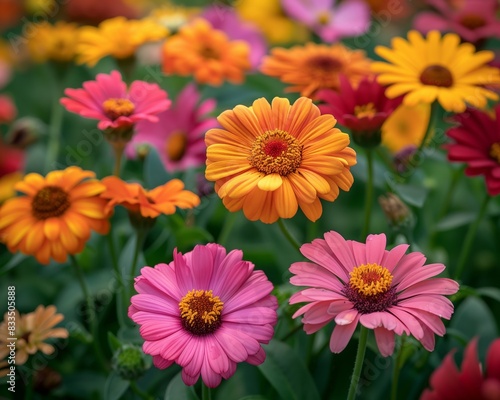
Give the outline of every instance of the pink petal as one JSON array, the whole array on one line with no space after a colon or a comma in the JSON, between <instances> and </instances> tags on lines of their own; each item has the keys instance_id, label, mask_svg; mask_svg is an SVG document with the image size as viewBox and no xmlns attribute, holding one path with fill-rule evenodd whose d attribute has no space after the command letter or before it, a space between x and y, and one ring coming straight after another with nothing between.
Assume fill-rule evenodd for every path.
<instances>
[{"instance_id":1,"label":"pink petal","mask_svg":"<svg viewBox=\"0 0 500 400\"><path fill-rule=\"evenodd\" d=\"M225 313L223 309L222 318L224 322L230 322L250 324L258 325L271 324L275 324L277 321L277 315L276 311L271 309L267 307L252 307L250 308L246 308L226 313Z\"/></svg>"},{"instance_id":2,"label":"pink petal","mask_svg":"<svg viewBox=\"0 0 500 400\"><path fill-rule=\"evenodd\" d=\"M415 284L398 294L398 299L402 300L409 297L427 294L442 295L450 295L455 293L458 291L459 287L458 283L450 279L444 278L433 278L435 279L430 279Z\"/></svg>"},{"instance_id":3,"label":"pink petal","mask_svg":"<svg viewBox=\"0 0 500 400\"><path fill-rule=\"evenodd\" d=\"M395 247L389 251L385 253L380 265L386 268L392 273L395 268L405 254L410 245L407 244L402 244Z\"/></svg>"},{"instance_id":4,"label":"pink petal","mask_svg":"<svg viewBox=\"0 0 500 400\"><path fill-rule=\"evenodd\" d=\"M366 258L369 263L374 263L380 265L385 254L386 250L385 251L386 245L386 238L385 234L380 234L376 235L372 234L367 236L365 249L366 251Z\"/></svg>"},{"instance_id":5,"label":"pink petal","mask_svg":"<svg viewBox=\"0 0 500 400\"><path fill-rule=\"evenodd\" d=\"M265 360L266 358L266 354L263 348L261 347L257 353L253 355L251 355L247 358L246 362L252 365L258 365L262 364Z\"/></svg>"},{"instance_id":6,"label":"pink petal","mask_svg":"<svg viewBox=\"0 0 500 400\"><path fill-rule=\"evenodd\" d=\"M191 340L192 336L185 331L184 330L180 330L165 338L160 341L163 347L160 353L163 358L170 359L177 359L183 350L186 345L188 345ZM196 338L195 341L200 339Z\"/></svg>"},{"instance_id":7,"label":"pink petal","mask_svg":"<svg viewBox=\"0 0 500 400\"><path fill-rule=\"evenodd\" d=\"M350 324L355 320L359 319L358 315L359 315L358 311L354 309L350 309L340 313L335 317L335 321L337 325L346 325Z\"/></svg>"},{"instance_id":8,"label":"pink petal","mask_svg":"<svg viewBox=\"0 0 500 400\"><path fill-rule=\"evenodd\" d=\"M208 359L210 367L215 373L220 374L225 371L229 368L229 361L226 353L222 347L216 339L212 336L207 336L207 339L205 343L206 347L206 358Z\"/></svg>"},{"instance_id":9,"label":"pink petal","mask_svg":"<svg viewBox=\"0 0 500 400\"><path fill-rule=\"evenodd\" d=\"M483 380L482 376L481 367L478 357L477 350L477 343L479 339L475 338L468 344L465 350L464 356L461 367L462 370L459 375L459 380L467 390L470 393L480 393Z\"/></svg>"},{"instance_id":10,"label":"pink petal","mask_svg":"<svg viewBox=\"0 0 500 400\"><path fill-rule=\"evenodd\" d=\"M398 318L409 330L409 331L418 341L422 338L424 334L421 324L419 320L405 310L400 308L396 306L392 306L388 311Z\"/></svg>"},{"instance_id":11,"label":"pink petal","mask_svg":"<svg viewBox=\"0 0 500 400\"><path fill-rule=\"evenodd\" d=\"M385 357L389 356L393 353L395 345L394 332L383 328L375 328L374 331L377 344L379 350L382 356Z\"/></svg>"},{"instance_id":12,"label":"pink petal","mask_svg":"<svg viewBox=\"0 0 500 400\"><path fill-rule=\"evenodd\" d=\"M500 339L495 339L492 343L489 348L488 353L486 359L486 367L487 377L495 379L500 382Z\"/></svg>"},{"instance_id":13,"label":"pink petal","mask_svg":"<svg viewBox=\"0 0 500 400\"><path fill-rule=\"evenodd\" d=\"M144 340L150 341L154 341L162 339L182 329L183 328L178 317L177 318L158 315L156 314L153 319L143 323L139 330L141 335ZM137 322L135 318L133 322Z\"/></svg>"},{"instance_id":14,"label":"pink petal","mask_svg":"<svg viewBox=\"0 0 500 400\"><path fill-rule=\"evenodd\" d=\"M435 370L430 379L430 384L437 396L449 396L450 399L460 399L464 397L463 388L459 382L459 372L453 359L454 349L445 358L441 365Z\"/></svg>"},{"instance_id":15,"label":"pink petal","mask_svg":"<svg viewBox=\"0 0 500 400\"><path fill-rule=\"evenodd\" d=\"M344 350L352 336L355 330L358 323L359 317L359 313L351 324L345 325L336 325L333 330L330 340L330 350L334 353L339 353Z\"/></svg>"},{"instance_id":16,"label":"pink petal","mask_svg":"<svg viewBox=\"0 0 500 400\"><path fill-rule=\"evenodd\" d=\"M212 289L210 283L212 278L213 266L213 260L211 251L205 246L196 245L191 254L191 263L193 270L197 272L193 275L193 281L194 285L197 290L208 290Z\"/></svg>"},{"instance_id":17,"label":"pink petal","mask_svg":"<svg viewBox=\"0 0 500 400\"><path fill-rule=\"evenodd\" d=\"M291 265L289 269L295 275L290 278L291 283L297 286L305 286L329 289L340 293L344 286L333 273L315 264L307 262L296 262Z\"/></svg>"},{"instance_id":18,"label":"pink petal","mask_svg":"<svg viewBox=\"0 0 500 400\"><path fill-rule=\"evenodd\" d=\"M397 318L391 314L386 312L375 312L373 313L365 314L361 315L360 319L360 323L366 327L370 329L374 329L382 327L388 330L395 331L398 335L402 335L403 332L409 334L407 327Z\"/></svg>"},{"instance_id":19,"label":"pink petal","mask_svg":"<svg viewBox=\"0 0 500 400\"><path fill-rule=\"evenodd\" d=\"M176 277L177 285L181 293L183 293L183 296L193 289L195 289L191 269L187 264L184 256L176 250L174 250L174 261Z\"/></svg>"},{"instance_id":20,"label":"pink petal","mask_svg":"<svg viewBox=\"0 0 500 400\"><path fill-rule=\"evenodd\" d=\"M168 300L154 295L144 294L139 294L132 297L131 301L134 306L138 310L164 315L179 316L179 310L178 305Z\"/></svg>"},{"instance_id":21,"label":"pink petal","mask_svg":"<svg viewBox=\"0 0 500 400\"><path fill-rule=\"evenodd\" d=\"M205 359L202 365L201 372L201 376L204 384L209 387L213 388L217 387L220 383L222 379L221 375L217 373L211 368L210 363L210 358L208 352L205 355Z\"/></svg>"},{"instance_id":22,"label":"pink petal","mask_svg":"<svg viewBox=\"0 0 500 400\"><path fill-rule=\"evenodd\" d=\"M329 252L326 251L318 245L318 242L322 242L319 238L315 242L311 243L307 243L301 246L300 251L305 257L331 272L340 278L345 281L348 280L348 275L346 271Z\"/></svg>"},{"instance_id":23,"label":"pink petal","mask_svg":"<svg viewBox=\"0 0 500 400\"><path fill-rule=\"evenodd\" d=\"M153 363L155 367L160 369L164 369L172 365L175 362L172 360L167 360L158 355L154 356L153 357Z\"/></svg>"},{"instance_id":24,"label":"pink petal","mask_svg":"<svg viewBox=\"0 0 500 400\"><path fill-rule=\"evenodd\" d=\"M403 308L410 308L414 309L421 310L434 314L442 318L450 319L453 309L453 305L450 300L443 296L435 295L424 295L411 298L405 299L399 302L398 305Z\"/></svg>"},{"instance_id":25,"label":"pink petal","mask_svg":"<svg viewBox=\"0 0 500 400\"><path fill-rule=\"evenodd\" d=\"M391 273L393 274L393 285L399 284L399 282L407 276L407 275L420 268L425 264L426 258L422 253L418 252L413 252L406 255L404 255L400 261Z\"/></svg>"},{"instance_id":26,"label":"pink petal","mask_svg":"<svg viewBox=\"0 0 500 400\"><path fill-rule=\"evenodd\" d=\"M248 353L244 345L232 335L227 333L227 331L219 329L214 335L230 359L236 362L242 362L246 360L248 356Z\"/></svg>"},{"instance_id":27,"label":"pink petal","mask_svg":"<svg viewBox=\"0 0 500 400\"><path fill-rule=\"evenodd\" d=\"M429 264L424 266L420 268L414 268L416 269L401 279L397 286L398 292L399 292L419 282L423 281L427 279L435 276L442 272L446 267L442 264L435 263L437 264Z\"/></svg>"}]
</instances>

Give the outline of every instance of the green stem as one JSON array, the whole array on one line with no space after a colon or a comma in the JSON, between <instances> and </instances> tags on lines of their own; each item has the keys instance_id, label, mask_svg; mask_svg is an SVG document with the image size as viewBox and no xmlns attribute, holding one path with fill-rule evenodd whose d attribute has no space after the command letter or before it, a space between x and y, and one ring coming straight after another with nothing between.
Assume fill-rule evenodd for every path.
<instances>
[{"instance_id":1,"label":"green stem","mask_svg":"<svg viewBox=\"0 0 500 400\"><path fill-rule=\"evenodd\" d=\"M420 154L426 145L429 137L430 137L434 129L437 117L439 105L438 101L434 101L431 105L429 118L429 122L425 133L416 153L416 154Z\"/></svg>"},{"instance_id":2,"label":"green stem","mask_svg":"<svg viewBox=\"0 0 500 400\"><path fill-rule=\"evenodd\" d=\"M115 275L119 285L116 295L116 308L117 316L120 327L125 326L125 322L124 317L125 314L124 307L127 303L127 296L125 283L124 283L122 274L119 268L118 260L114 243L113 238L111 230L107 236L110 253L111 257L112 265Z\"/></svg>"},{"instance_id":3,"label":"green stem","mask_svg":"<svg viewBox=\"0 0 500 400\"><path fill-rule=\"evenodd\" d=\"M237 217L238 213L232 212L226 214L226 217L217 241L218 244L223 245L225 244L235 224Z\"/></svg>"},{"instance_id":4,"label":"green stem","mask_svg":"<svg viewBox=\"0 0 500 400\"><path fill-rule=\"evenodd\" d=\"M347 400L354 400L356 396L357 388L359 381L362 369L366 349L368 333L368 328L361 325L360 334L357 352L355 363L350 385Z\"/></svg>"},{"instance_id":5,"label":"green stem","mask_svg":"<svg viewBox=\"0 0 500 400\"><path fill-rule=\"evenodd\" d=\"M399 376L402 365L401 366L402 360L403 350L405 342L405 336L401 336L400 347L398 351L398 354L394 364L392 384L391 393L391 400L397 400L397 396Z\"/></svg>"},{"instance_id":6,"label":"green stem","mask_svg":"<svg viewBox=\"0 0 500 400\"><path fill-rule=\"evenodd\" d=\"M135 394L142 399L147 400L152 400L153 398L139 388L137 384L134 380L131 380L130 383L130 387L131 389L134 393Z\"/></svg>"},{"instance_id":7,"label":"green stem","mask_svg":"<svg viewBox=\"0 0 500 400\"><path fill-rule=\"evenodd\" d=\"M211 389L203 383L202 384L202 400L211 400L212 396L211 395Z\"/></svg>"},{"instance_id":8,"label":"green stem","mask_svg":"<svg viewBox=\"0 0 500 400\"><path fill-rule=\"evenodd\" d=\"M134 293L134 282L136 274L136 271L139 254L143 246L148 230L144 229L136 229L136 240L134 252L131 266L130 285L130 298Z\"/></svg>"},{"instance_id":9,"label":"green stem","mask_svg":"<svg viewBox=\"0 0 500 400\"><path fill-rule=\"evenodd\" d=\"M114 164L113 175L119 177L120 175L121 165L121 161L123 157L123 153L125 146L125 144L116 142L118 143L113 143L111 144L113 149L115 160Z\"/></svg>"},{"instance_id":10,"label":"green stem","mask_svg":"<svg viewBox=\"0 0 500 400\"><path fill-rule=\"evenodd\" d=\"M469 255L470 250L478 228L483 217L486 211L489 201L492 197L486 194L479 211L475 221L470 226L461 249L461 251L457 265L454 279L459 281L463 272L465 265Z\"/></svg>"},{"instance_id":11,"label":"green stem","mask_svg":"<svg viewBox=\"0 0 500 400\"><path fill-rule=\"evenodd\" d=\"M365 202L364 223L362 233L361 241L364 241L370 231L370 226L371 214L373 203L374 186L373 177L373 154L372 149L366 149L367 171L367 181L365 197Z\"/></svg>"},{"instance_id":12,"label":"green stem","mask_svg":"<svg viewBox=\"0 0 500 400\"><path fill-rule=\"evenodd\" d=\"M286 238L293 247L300 253L300 249L301 245L299 243L291 234L286 227L282 219L280 219L282 218L278 219L278 225L281 231Z\"/></svg>"},{"instance_id":13,"label":"green stem","mask_svg":"<svg viewBox=\"0 0 500 400\"><path fill-rule=\"evenodd\" d=\"M465 166L455 169L453 172L448 190L445 194L445 198L442 204L437 217L436 221L441 220L446 214L450 206L453 195L457 185L463 175L463 173Z\"/></svg>"},{"instance_id":14,"label":"green stem","mask_svg":"<svg viewBox=\"0 0 500 400\"><path fill-rule=\"evenodd\" d=\"M98 335L98 330L97 319L95 311L93 302L91 297L82 272L80 267L74 256L70 254L70 259L75 271L78 280L85 298L86 304L87 306L90 328L92 336L92 346L97 360L104 371L108 370L103 354L99 344Z\"/></svg>"}]
</instances>

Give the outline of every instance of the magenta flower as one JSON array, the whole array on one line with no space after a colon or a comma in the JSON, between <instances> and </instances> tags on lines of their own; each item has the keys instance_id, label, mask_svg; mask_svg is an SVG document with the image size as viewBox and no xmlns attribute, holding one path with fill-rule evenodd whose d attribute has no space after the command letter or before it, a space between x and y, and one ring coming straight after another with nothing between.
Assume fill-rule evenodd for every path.
<instances>
[{"instance_id":1,"label":"magenta flower","mask_svg":"<svg viewBox=\"0 0 500 400\"><path fill-rule=\"evenodd\" d=\"M159 122L141 121L136 125L136 132L126 149L126 154L132 158L136 156L138 147L142 144L148 144L156 148L161 159L167 171L184 170L191 167L197 167L205 164L206 156L206 147L204 139L204 135L207 130L218 126L216 118L208 116L216 108L216 100L208 99L199 104L201 97L194 84L189 84L182 90L171 108L158 114Z\"/></svg>"},{"instance_id":2,"label":"magenta flower","mask_svg":"<svg viewBox=\"0 0 500 400\"><path fill-rule=\"evenodd\" d=\"M86 118L99 120L98 128L102 130L130 127L142 120L153 122L158 122L157 114L169 108L171 102L167 97L167 93L157 85L141 81L134 81L128 89L119 72L115 70L108 75L103 73L98 74L95 81L88 81L83 83L83 89L66 89L65 93L68 97L62 98L60 101L68 111L76 113Z\"/></svg>"},{"instance_id":3,"label":"magenta flower","mask_svg":"<svg viewBox=\"0 0 500 400\"><path fill-rule=\"evenodd\" d=\"M446 400L450 399L457 400L496 400L500 399L500 339L494 340L489 348L486 359L486 373L485 373L478 359L477 346L477 337L470 342L466 348L460 371L457 368L453 359L453 355L455 351L451 351L446 357L442 364L434 371L430 379L430 384L432 388L425 390L420 399L421 400Z\"/></svg>"},{"instance_id":4,"label":"magenta flower","mask_svg":"<svg viewBox=\"0 0 500 400\"><path fill-rule=\"evenodd\" d=\"M383 124L389 116L402 102L402 97L392 99L388 99L385 95L386 87L380 85L374 76L370 77L366 77L354 88L345 76L340 76L339 92L328 89L322 90L317 93L317 99L326 103L318 106L322 113L332 114L342 125L350 130L355 142L363 146L371 147L380 144L381 138L381 128Z\"/></svg>"},{"instance_id":5,"label":"magenta flower","mask_svg":"<svg viewBox=\"0 0 500 400\"><path fill-rule=\"evenodd\" d=\"M427 3L435 8L437 12L422 12L414 19L414 28L425 34L433 30L438 30L442 32L454 32L460 36L463 40L476 44L481 40L493 37L500 37L500 22L496 17L496 11L498 7L498 0L463 0L460 2L450 2L446 0L427 0Z\"/></svg>"},{"instance_id":6,"label":"magenta flower","mask_svg":"<svg viewBox=\"0 0 500 400\"><path fill-rule=\"evenodd\" d=\"M282 5L286 13L291 17L297 21L303 23L316 33L323 41L330 43L334 42L344 37L358 36L366 32L370 25L370 9L366 2L359 0L347 0L337 5L337 0L312 0L308 1L300 0L282 0Z\"/></svg>"},{"instance_id":7,"label":"magenta flower","mask_svg":"<svg viewBox=\"0 0 500 400\"><path fill-rule=\"evenodd\" d=\"M431 278L442 272L446 267L442 264L432 264L424 266L426 258L423 254L416 252L404 255L409 246L405 244L399 245L389 251L385 250L386 238L384 234L367 236L366 244L344 239L340 234L332 231L325 234L324 239L316 239L312 243L303 245L300 250L303 255L313 262L298 262L291 265L290 270L295 275L289 280L293 285L309 287L293 295L290 300L291 304L306 302L292 317L304 315L302 320L306 333L312 334L334 320L336 324L330 339L330 348L332 352L339 353L345 348L359 323L374 331L376 341L381 354L385 357L393 353L395 342L394 335L412 335L421 342L425 349L433 351L435 343L434 333L441 336L445 334L445 328L440 318L449 319L453 312L453 303L442 295L455 294L459 288L457 282L444 278Z\"/></svg>"},{"instance_id":8,"label":"magenta flower","mask_svg":"<svg viewBox=\"0 0 500 400\"><path fill-rule=\"evenodd\" d=\"M205 385L212 388L219 385L222 378L227 379L234 374L238 362L247 362L253 365L260 365L265 359L265 352L261 345L269 343L274 333L273 327L277 321L277 299L271 293L273 286L262 271L255 271L252 263L242 260L242 251L233 249L228 255L222 246L216 244L196 245L194 250L183 255L174 250L174 260L169 264L158 264L154 268L144 267L134 283L138 294L132 297L128 316L140 326L140 333L145 341L143 348L144 352L153 356L153 364L161 370L177 362L182 368L182 378L185 384L194 386L200 375Z\"/></svg>"}]
</instances>

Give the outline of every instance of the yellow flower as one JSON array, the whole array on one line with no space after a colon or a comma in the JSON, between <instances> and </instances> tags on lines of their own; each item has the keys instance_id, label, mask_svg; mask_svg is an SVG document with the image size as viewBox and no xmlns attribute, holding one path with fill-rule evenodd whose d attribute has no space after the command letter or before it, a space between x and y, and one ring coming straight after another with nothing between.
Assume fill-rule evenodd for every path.
<instances>
[{"instance_id":1,"label":"yellow flower","mask_svg":"<svg viewBox=\"0 0 500 400\"><path fill-rule=\"evenodd\" d=\"M22 172L14 172L0 177L0 205L6 200L10 198L15 196L16 192L14 188L16 183L22 180L23 176Z\"/></svg>"},{"instance_id":2,"label":"yellow flower","mask_svg":"<svg viewBox=\"0 0 500 400\"><path fill-rule=\"evenodd\" d=\"M117 17L103 21L98 27L87 26L80 28L79 43L77 47L78 58L77 59L79 63L85 63L92 67L102 58L109 55L117 59L125 59L134 56L138 47L148 42L158 41L165 38L168 34L168 30L163 26L151 19L147 18L140 20L129 20L123 17Z\"/></svg>"},{"instance_id":3,"label":"yellow flower","mask_svg":"<svg viewBox=\"0 0 500 400\"><path fill-rule=\"evenodd\" d=\"M158 7L152 10L149 16L158 23L166 27L171 31L175 31L187 23L193 16L201 14L201 9L193 7L186 7L167 1L162 3L161 7Z\"/></svg>"},{"instance_id":4,"label":"yellow flower","mask_svg":"<svg viewBox=\"0 0 500 400\"><path fill-rule=\"evenodd\" d=\"M51 25L48 21L44 21L37 25L36 34L29 37L27 45L31 58L35 61L41 63L50 60L61 62L69 62L73 60L76 54L75 49L78 42L78 28L77 24L58 21L55 25Z\"/></svg>"},{"instance_id":5,"label":"yellow flower","mask_svg":"<svg viewBox=\"0 0 500 400\"><path fill-rule=\"evenodd\" d=\"M109 231L109 225L108 216L105 211L106 201L98 196L105 190L105 185L94 179L87 179L96 176L92 171L85 171L78 167L73 166L60 171L51 171L45 178L36 173L31 173L25 176L23 180L15 185L15 189L25 194L6 201L0 209L0 239L7 244L9 251L13 252L20 251L25 254L32 255L42 264L48 264L51 257L58 262L65 262L68 254L76 254L82 251L86 242L90 237L91 229L105 235Z\"/></svg>"},{"instance_id":6,"label":"yellow flower","mask_svg":"<svg viewBox=\"0 0 500 400\"><path fill-rule=\"evenodd\" d=\"M34 14L38 12L47 14L55 9L55 7L59 7L55 0L25 0L24 2L26 11L31 14Z\"/></svg>"},{"instance_id":7,"label":"yellow flower","mask_svg":"<svg viewBox=\"0 0 500 400\"><path fill-rule=\"evenodd\" d=\"M388 62L375 62L371 65L373 71L380 74L378 78L379 83L389 86L386 91L387 97L392 98L405 95L403 102L410 107L420 103L431 103L437 100L445 110L458 113L465 111L467 103L483 109L487 104L487 99L498 100L498 95L482 86L500 83L500 69L485 65L494 58L494 53L490 51L483 51L475 52L475 47L469 43L461 43L458 35L450 33L443 36L437 31L431 31L425 39L418 31L409 31L408 36L408 41L398 37L392 40L392 49L381 46L375 47L375 52Z\"/></svg>"},{"instance_id":8,"label":"yellow flower","mask_svg":"<svg viewBox=\"0 0 500 400\"><path fill-rule=\"evenodd\" d=\"M241 209L250 221L260 220L265 223L273 223L279 218L292 218L300 207L308 219L315 221L323 214L320 199L334 201L339 194L339 188L348 191L354 181L349 168L356 163L355 151L349 147L349 136L335 127L336 119L330 114L322 115L309 98L301 97L292 106L287 99L275 97L271 104L264 98L254 101L252 107L238 106L221 114L217 119L223 129L211 129L206 133L207 155L206 179L216 182L215 189L228 210L234 212Z\"/></svg>"}]
</instances>

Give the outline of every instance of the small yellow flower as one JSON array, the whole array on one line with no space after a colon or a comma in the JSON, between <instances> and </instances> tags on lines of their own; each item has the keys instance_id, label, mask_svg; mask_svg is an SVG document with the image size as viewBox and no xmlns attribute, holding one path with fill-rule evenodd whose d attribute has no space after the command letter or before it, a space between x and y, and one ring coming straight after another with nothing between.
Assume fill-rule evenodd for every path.
<instances>
[{"instance_id":1,"label":"small yellow flower","mask_svg":"<svg viewBox=\"0 0 500 400\"><path fill-rule=\"evenodd\" d=\"M189 22L190 19L201 13L201 8L187 7L172 3L171 1L166 1L161 3L161 7L158 7L151 11L149 17L170 30L175 31Z\"/></svg>"},{"instance_id":2,"label":"small yellow flower","mask_svg":"<svg viewBox=\"0 0 500 400\"><path fill-rule=\"evenodd\" d=\"M51 25L48 21L44 21L37 25L36 34L29 37L27 45L31 58L36 62L42 63L49 60L61 62L69 62L73 60L76 54L75 51L78 39L78 28L77 24L58 21L55 25Z\"/></svg>"}]
</instances>

